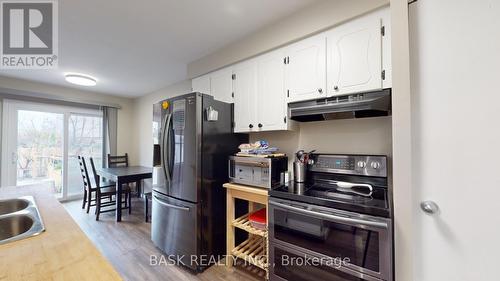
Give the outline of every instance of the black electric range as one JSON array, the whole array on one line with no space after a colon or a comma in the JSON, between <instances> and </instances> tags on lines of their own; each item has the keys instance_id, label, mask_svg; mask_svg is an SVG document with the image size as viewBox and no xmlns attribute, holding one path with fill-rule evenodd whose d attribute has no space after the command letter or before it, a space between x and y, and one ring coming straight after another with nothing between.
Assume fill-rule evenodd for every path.
<instances>
[{"instance_id":1,"label":"black electric range","mask_svg":"<svg viewBox=\"0 0 500 281\"><path fill-rule=\"evenodd\" d=\"M278 186L270 190L270 196L278 198L286 199L349 211L376 216L391 217L390 206L390 197L388 192L387 175L387 161L385 156L340 155L320 154L311 155L310 163L308 166L307 179L307 183L298 183L291 181L284 185Z\"/></svg>"},{"instance_id":2,"label":"black electric range","mask_svg":"<svg viewBox=\"0 0 500 281\"><path fill-rule=\"evenodd\" d=\"M368 281L379 280L393 281L393 232L391 214L390 192L388 192L387 169L387 160L385 156L312 154L308 165L305 184L291 182L285 185L276 187L270 190L269 209L269 259L272 263L269 274L271 281L316 280L337 280L341 281L358 280ZM290 257L304 261L309 258L318 259L348 259L349 261L338 267L306 265L306 262L293 265L288 262Z\"/></svg>"}]
</instances>

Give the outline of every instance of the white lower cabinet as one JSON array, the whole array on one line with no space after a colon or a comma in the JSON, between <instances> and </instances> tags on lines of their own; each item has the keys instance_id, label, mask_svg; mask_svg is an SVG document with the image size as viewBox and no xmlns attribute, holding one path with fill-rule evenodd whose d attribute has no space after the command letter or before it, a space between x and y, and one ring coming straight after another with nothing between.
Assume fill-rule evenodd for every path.
<instances>
[{"instance_id":1,"label":"white lower cabinet","mask_svg":"<svg viewBox=\"0 0 500 281\"><path fill-rule=\"evenodd\" d=\"M382 89L382 19L379 13L374 13L348 22L337 27L327 32L327 70L328 92L328 96L342 95L377 90Z\"/></svg>"}]
</instances>

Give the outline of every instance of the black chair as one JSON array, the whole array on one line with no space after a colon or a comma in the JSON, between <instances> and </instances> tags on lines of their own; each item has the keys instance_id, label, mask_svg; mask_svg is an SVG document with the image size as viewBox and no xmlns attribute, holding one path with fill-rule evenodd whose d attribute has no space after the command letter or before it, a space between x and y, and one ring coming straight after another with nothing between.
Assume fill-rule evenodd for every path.
<instances>
[{"instance_id":1,"label":"black chair","mask_svg":"<svg viewBox=\"0 0 500 281\"><path fill-rule=\"evenodd\" d=\"M115 156L108 154L107 155L108 168L121 167L127 167L129 166L128 159L128 155L126 152L125 155L121 155Z\"/></svg>"},{"instance_id":2,"label":"black chair","mask_svg":"<svg viewBox=\"0 0 500 281\"><path fill-rule=\"evenodd\" d=\"M144 202L145 218L145 222L148 222L149 220L149 201L153 200L152 199L152 192L146 192L148 193L144 193Z\"/></svg>"},{"instance_id":3,"label":"black chair","mask_svg":"<svg viewBox=\"0 0 500 281\"><path fill-rule=\"evenodd\" d=\"M96 185L93 187L91 178L89 176L87 168L85 161L83 157L79 155L78 158L82 179L83 181L84 193L82 205L82 209L87 209L86 212L89 213L91 207L96 205L96 198L95 194L97 190L97 183L93 184ZM115 186L115 182L109 181L100 181L99 184L100 187L111 187Z\"/></svg>"},{"instance_id":4,"label":"black chair","mask_svg":"<svg viewBox=\"0 0 500 281\"><path fill-rule=\"evenodd\" d=\"M109 168L120 167L128 167L129 165L129 160L128 155L126 152L125 155L113 155L107 154L107 160L108 166ZM141 184L142 183L138 182L135 184L137 191L137 197L141 197Z\"/></svg>"},{"instance_id":5,"label":"black chair","mask_svg":"<svg viewBox=\"0 0 500 281\"><path fill-rule=\"evenodd\" d=\"M100 186L101 181L99 176L96 171L94 162L91 156L90 158L90 162L96 185L96 205L96 220L98 220L101 213L109 212L117 210L114 208L102 210L103 207L115 206L116 200L120 200L120 206L125 205L122 209L128 209L130 215L131 212L131 192L128 187L123 189L123 193L126 200L122 201L122 198L115 198L113 201L113 196L117 197L116 196L116 189L115 185L111 186ZM82 160L85 170L86 170L85 160L82 156ZM90 180L89 183L90 186ZM104 200L107 199L107 201Z\"/></svg>"}]
</instances>

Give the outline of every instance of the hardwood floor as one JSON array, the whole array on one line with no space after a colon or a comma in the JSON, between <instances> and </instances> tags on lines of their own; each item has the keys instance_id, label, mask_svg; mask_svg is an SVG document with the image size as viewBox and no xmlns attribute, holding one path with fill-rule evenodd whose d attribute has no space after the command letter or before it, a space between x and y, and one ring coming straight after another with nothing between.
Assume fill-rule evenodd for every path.
<instances>
[{"instance_id":1,"label":"hardwood floor","mask_svg":"<svg viewBox=\"0 0 500 281\"><path fill-rule=\"evenodd\" d=\"M202 273L196 275L184 268L172 265L150 265L150 255L160 256L162 252L156 248L150 239L150 223L144 223L143 198L132 198L132 215L123 212L122 222L116 223L114 212L101 214L99 222L95 220L94 210L93 206L89 215L81 207L81 201L73 201L62 204L85 233L92 241L103 255L108 259L124 280L190 280L215 281L219 280L238 281L251 281L264 280L265 275L263 271L252 266L245 266L240 264L230 270L221 265L213 265Z\"/></svg>"}]
</instances>

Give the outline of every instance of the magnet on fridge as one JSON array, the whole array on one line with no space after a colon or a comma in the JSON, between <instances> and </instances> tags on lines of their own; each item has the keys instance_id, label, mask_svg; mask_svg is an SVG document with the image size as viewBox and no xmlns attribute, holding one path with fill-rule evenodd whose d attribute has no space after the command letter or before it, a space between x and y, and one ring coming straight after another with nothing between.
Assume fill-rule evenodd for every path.
<instances>
[{"instance_id":1,"label":"magnet on fridge","mask_svg":"<svg viewBox=\"0 0 500 281\"><path fill-rule=\"evenodd\" d=\"M218 121L218 111L216 110L211 106L210 106L205 110L206 114L206 120L210 122L213 122Z\"/></svg>"}]
</instances>

